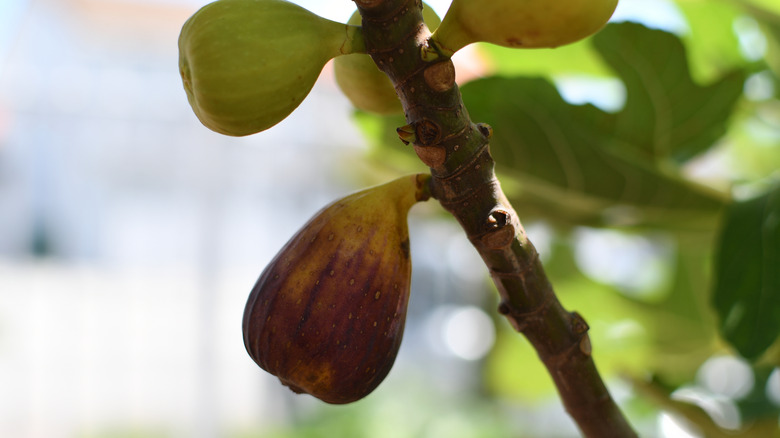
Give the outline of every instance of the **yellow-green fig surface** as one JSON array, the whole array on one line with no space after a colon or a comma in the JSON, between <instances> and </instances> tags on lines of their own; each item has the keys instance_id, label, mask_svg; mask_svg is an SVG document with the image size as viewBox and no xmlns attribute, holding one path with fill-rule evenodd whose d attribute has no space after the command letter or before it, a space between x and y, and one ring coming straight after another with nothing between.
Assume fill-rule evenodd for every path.
<instances>
[{"instance_id":1,"label":"yellow-green fig surface","mask_svg":"<svg viewBox=\"0 0 780 438\"><path fill-rule=\"evenodd\" d=\"M344 94L356 108L365 111L385 115L402 113L402 107L391 81L376 65L368 54L356 53L336 58L334 62L334 74L338 85ZM432 30L437 28L441 22L435 11L427 4L423 2L423 19L428 28ZM349 20L347 24L361 25L361 15L356 11Z\"/></svg>"},{"instance_id":2,"label":"yellow-green fig surface","mask_svg":"<svg viewBox=\"0 0 780 438\"><path fill-rule=\"evenodd\" d=\"M263 131L284 119L301 103L311 90L326 62L338 55L349 53L360 48L362 43L359 27L347 25L328 20L292 3L282 0L218 0L203 7L184 23L179 39L179 68L190 105L201 122L210 129L226 135L243 136Z\"/></svg>"},{"instance_id":3,"label":"yellow-green fig surface","mask_svg":"<svg viewBox=\"0 0 780 438\"><path fill-rule=\"evenodd\" d=\"M451 54L469 44L477 42L487 42L506 47L521 48L552 48L578 41L600 30L607 22L612 15L617 5L617 0L453 0L441 24L434 33L433 39L445 54Z\"/></svg>"},{"instance_id":4,"label":"yellow-green fig surface","mask_svg":"<svg viewBox=\"0 0 780 438\"><path fill-rule=\"evenodd\" d=\"M282 383L297 393L307 393L328 403L339 404L353 402L366 396L378 386L391 369L402 339L409 295L411 269L407 215L412 205L427 198L428 175L408 175L345 197L323 208L292 237L263 271L250 294L245 309L243 324L244 343L249 354L260 367L279 378Z\"/></svg>"}]
</instances>

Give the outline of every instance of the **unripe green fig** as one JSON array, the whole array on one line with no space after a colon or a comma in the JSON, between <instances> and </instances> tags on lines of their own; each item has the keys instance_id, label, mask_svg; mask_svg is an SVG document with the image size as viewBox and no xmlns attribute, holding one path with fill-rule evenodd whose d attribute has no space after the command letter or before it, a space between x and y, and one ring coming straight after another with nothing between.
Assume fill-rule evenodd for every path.
<instances>
[{"instance_id":1,"label":"unripe green fig","mask_svg":"<svg viewBox=\"0 0 780 438\"><path fill-rule=\"evenodd\" d=\"M378 386L388 373L396 357L402 338L409 295L411 267L407 215L412 205L427 198L429 175L408 175L345 197L323 208L291 238L263 271L250 294L244 311L243 330L245 347L252 358L260 367L279 378L282 383L297 393L307 393L328 403L339 404L353 402L366 396Z\"/></svg>"},{"instance_id":2,"label":"unripe green fig","mask_svg":"<svg viewBox=\"0 0 780 438\"><path fill-rule=\"evenodd\" d=\"M453 0L441 24L431 38L444 53L450 55L468 44L479 42L487 42L506 47L521 48L552 48L578 41L600 30L607 22L617 6L617 0L493 0L489 1L473 0Z\"/></svg>"},{"instance_id":3,"label":"unripe green fig","mask_svg":"<svg viewBox=\"0 0 780 438\"><path fill-rule=\"evenodd\" d=\"M363 49L360 28L328 20L292 3L282 0L219 0L202 7L184 23L178 42L179 50L179 68L190 105L201 122L210 129L226 135L239 136L254 134L275 125L289 115L309 93L326 62L336 56Z\"/></svg>"},{"instance_id":4,"label":"unripe green fig","mask_svg":"<svg viewBox=\"0 0 780 438\"><path fill-rule=\"evenodd\" d=\"M338 86L355 107L361 110L384 115L402 113L402 105L390 80L376 65L368 54L356 53L334 59L334 73ZM435 11L427 4L423 2L423 19L428 28L432 30L437 28L441 22ZM361 25L361 15L356 10L347 23L353 25Z\"/></svg>"}]
</instances>

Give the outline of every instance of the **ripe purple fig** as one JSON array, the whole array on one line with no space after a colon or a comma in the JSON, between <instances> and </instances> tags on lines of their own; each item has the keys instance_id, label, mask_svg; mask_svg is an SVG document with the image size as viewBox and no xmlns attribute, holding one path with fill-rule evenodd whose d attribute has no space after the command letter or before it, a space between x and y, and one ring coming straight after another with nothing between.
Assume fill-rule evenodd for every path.
<instances>
[{"instance_id":1,"label":"ripe purple fig","mask_svg":"<svg viewBox=\"0 0 780 438\"><path fill-rule=\"evenodd\" d=\"M428 197L428 174L407 176L348 196L325 207L293 236L263 271L249 296L243 319L244 343L249 354L255 362L297 393L308 393L328 403L341 404L359 400L374 390L391 370L401 342L409 296L411 270L407 218L411 206Z\"/></svg>"}]
</instances>

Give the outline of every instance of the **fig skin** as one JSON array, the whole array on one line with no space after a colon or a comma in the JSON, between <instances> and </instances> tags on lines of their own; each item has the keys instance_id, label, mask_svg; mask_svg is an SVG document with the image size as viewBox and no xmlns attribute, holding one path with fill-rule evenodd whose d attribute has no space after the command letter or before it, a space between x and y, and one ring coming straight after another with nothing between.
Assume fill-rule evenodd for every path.
<instances>
[{"instance_id":1,"label":"fig skin","mask_svg":"<svg viewBox=\"0 0 780 438\"><path fill-rule=\"evenodd\" d=\"M244 344L249 354L260 367L279 378L282 383L297 393L307 393L328 403L343 404L359 400L373 391L389 373L401 344L409 295L411 271L407 215L412 205L427 198L428 174L407 176L348 196L323 208L291 238L263 271L248 298L243 319Z\"/></svg>"},{"instance_id":2,"label":"fig skin","mask_svg":"<svg viewBox=\"0 0 780 438\"><path fill-rule=\"evenodd\" d=\"M201 122L213 131L232 136L245 136L268 129L288 116L308 95L325 64L333 57L363 49L361 29L325 19L299 6L284 0L218 0L203 7L187 20L183 26L178 40L180 73L190 105Z\"/></svg>"},{"instance_id":3,"label":"fig skin","mask_svg":"<svg viewBox=\"0 0 780 438\"><path fill-rule=\"evenodd\" d=\"M453 0L441 24L433 34L432 38L443 52L450 55L468 44L479 42L486 42L506 47L517 48L552 48L575 42L595 33L605 25L615 10L618 0L553 0L493 0L489 1L473 0Z\"/></svg>"},{"instance_id":4,"label":"fig skin","mask_svg":"<svg viewBox=\"0 0 780 438\"><path fill-rule=\"evenodd\" d=\"M376 65L368 54L356 53L335 58L333 63L336 82L343 93L357 109L376 114L385 115L399 114L403 112L402 105L390 80ZM430 6L423 2L423 19L428 28L432 30L437 28L442 21ZM358 11L355 11L346 24L361 25L362 18Z\"/></svg>"}]
</instances>

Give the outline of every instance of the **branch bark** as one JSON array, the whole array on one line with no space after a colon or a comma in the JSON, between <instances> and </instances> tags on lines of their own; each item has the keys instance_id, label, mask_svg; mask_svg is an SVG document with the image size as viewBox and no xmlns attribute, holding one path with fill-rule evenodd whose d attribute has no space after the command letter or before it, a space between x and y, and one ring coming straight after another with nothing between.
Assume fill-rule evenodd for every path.
<instances>
[{"instance_id":1,"label":"branch bark","mask_svg":"<svg viewBox=\"0 0 780 438\"><path fill-rule=\"evenodd\" d=\"M517 214L503 193L494 172L494 162L488 149L492 130L488 125L472 123L455 82L455 69L450 59L442 56L429 62L422 60L422 51L436 51L428 39L430 33L423 23L420 0L355 0L362 17L367 51L380 69L391 79L402 102L408 125L397 129L402 141L412 144L418 156L432 170L431 191L434 198L457 219L486 264L501 297L499 312L531 342L553 379L566 409L585 437L632 437L636 435L609 394L593 362L587 324L578 313L566 311L559 302L547 277L535 249L527 237Z\"/></svg>"}]
</instances>

